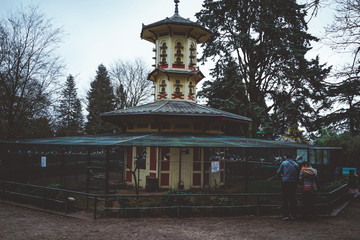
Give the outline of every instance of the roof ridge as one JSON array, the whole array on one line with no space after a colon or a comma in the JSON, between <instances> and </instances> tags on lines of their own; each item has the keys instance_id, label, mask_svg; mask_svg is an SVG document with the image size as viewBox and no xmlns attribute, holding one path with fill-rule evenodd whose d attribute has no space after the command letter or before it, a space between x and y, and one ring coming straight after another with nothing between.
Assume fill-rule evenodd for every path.
<instances>
[{"instance_id":1,"label":"roof ridge","mask_svg":"<svg viewBox=\"0 0 360 240\"><path fill-rule=\"evenodd\" d=\"M166 105L169 101L170 100L166 100L165 103L162 104L158 107L151 111L152 112L154 112Z\"/></svg>"},{"instance_id":2,"label":"roof ridge","mask_svg":"<svg viewBox=\"0 0 360 240\"><path fill-rule=\"evenodd\" d=\"M130 107L121 109L116 109L111 111L100 113L100 117L102 114L103 116L105 115L114 114L112 113L122 112L126 111L130 109L137 109L142 107L145 106L152 104L154 103L152 102L148 102L150 103L147 103L140 105Z\"/></svg>"},{"instance_id":3,"label":"roof ridge","mask_svg":"<svg viewBox=\"0 0 360 240\"><path fill-rule=\"evenodd\" d=\"M191 102L188 102L195 105L196 105L201 108L207 110L209 110L209 108L212 109L217 110L217 109L210 107L195 103Z\"/></svg>"},{"instance_id":4,"label":"roof ridge","mask_svg":"<svg viewBox=\"0 0 360 240\"><path fill-rule=\"evenodd\" d=\"M251 119L249 118L248 117L233 113L218 109L203 105L201 105L196 103L192 103L192 102L190 103L195 104L201 108L207 110L211 110L217 113L222 114L222 113L231 115L240 116L246 118Z\"/></svg>"},{"instance_id":5,"label":"roof ridge","mask_svg":"<svg viewBox=\"0 0 360 240\"><path fill-rule=\"evenodd\" d=\"M216 112L221 113L231 114L241 116L241 115L236 114L229 112L214 108L209 106L198 104L197 104L198 106L204 109L210 110L208 109L210 109Z\"/></svg>"}]
</instances>

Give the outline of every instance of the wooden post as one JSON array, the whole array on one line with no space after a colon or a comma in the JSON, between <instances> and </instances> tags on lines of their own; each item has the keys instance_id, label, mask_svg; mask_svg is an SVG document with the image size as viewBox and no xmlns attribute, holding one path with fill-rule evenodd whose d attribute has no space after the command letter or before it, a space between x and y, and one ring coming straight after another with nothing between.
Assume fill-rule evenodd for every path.
<instances>
[{"instance_id":1,"label":"wooden post","mask_svg":"<svg viewBox=\"0 0 360 240\"><path fill-rule=\"evenodd\" d=\"M178 218L180 218L181 214L180 210L181 208L180 202L181 198L180 197L180 193L177 197L178 202L178 206L177 211Z\"/></svg>"},{"instance_id":2,"label":"wooden post","mask_svg":"<svg viewBox=\"0 0 360 240\"><path fill-rule=\"evenodd\" d=\"M96 216L97 206L97 196L95 196L94 199L94 218L93 216L94 220L96 220Z\"/></svg>"},{"instance_id":3,"label":"wooden post","mask_svg":"<svg viewBox=\"0 0 360 240\"><path fill-rule=\"evenodd\" d=\"M107 146L105 149L105 155L106 153L105 160L105 193L108 194L109 192L109 160L110 156L109 155L110 151L109 150L110 147Z\"/></svg>"},{"instance_id":4,"label":"wooden post","mask_svg":"<svg viewBox=\"0 0 360 240\"><path fill-rule=\"evenodd\" d=\"M248 159L246 159L245 164L245 192L248 193L248 179L249 181L248 177L249 178L248 174L249 176L248 169Z\"/></svg>"},{"instance_id":5,"label":"wooden post","mask_svg":"<svg viewBox=\"0 0 360 240\"><path fill-rule=\"evenodd\" d=\"M179 179L178 185L178 189L182 188L181 187L181 160L182 150L180 147L179 156L179 175L178 179Z\"/></svg>"},{"instance_id":6,"label":"wooden post","mask_svg":"<svg viewBox=\"0 0 360 240\"><path fill-rule=\"evenodd\" d=\"M256 209L257 211L257 216L260 216L260 198L261 197L257 196L257 205Z\"/></svg>"},{"instance_id":7,"label":"wooden post","mask_svg":"<svg viewBox=\"0 0 360 240\"><path fill-rule=\"evenodd\" d=\"M91 149L92 148L88 147L87 158L86 177L86 192L89 193L89 189L90 177L90 159ZM87 194L86 196L86 209L90 208L89 207L89 199Z\"/></svg>"},{"instance_id":8,"label":"wooden post","mask_svg":"<svg viewBox=\"0 0 360 240\"><path fill-rule=\"evenodd\" d=\"M46 193L45 195L46 190L47 189L43 188L42 195L42 208L45 209L45 204L46 196L45 198Z\"/></svg>"},{"instance_id":9,"label":"wooden post","mask_svg":"<svg viewBox=\"0 0 360 240\"><path fill-rule=\"evenodd\" d=\"M244 188L246 194L247 192L248 194L248 155L246 149L245 150L245 190ZM248 205L248 196L245 197L246 205Z\"/></svg>"},{"instance_id":10,"label":"wooden post","mask_svg":"<svg viewBox=\"0 0 360 240\"><path fill-rule=\"evenodd\" d=\"M331 214L331 202L330 197L331 196L327 195L327 210L329 217Z\"/></svg>"},{"instance_id":11,"label":"wooden post","mask_svg":"<svg viewBox=\"0 0 360 240\"><path fill-rule=\"evenodd\" d=\"M65 188L66 184L66 180L64 175L65 169L65 151L66 153L65 145L62 149L61 160L61 178L63 187Z\"/></svg>"},{"instance_id":12,"label":"wooden post","mask_svg":"<svg viewBox=\"0 0 360 240\"><path fill-rule=\"evenodd\" d=\"M3 181L2 186L2 199L5 200L5 184Z\"/></svg>"},{"instance_id":13,"label":"wooden post","mask_svg":"<svg viewBox=\"0 0 360 240\"><path fill-rule=\"evenodd\" d=\"M68 213L69 203L69 196L67 191L65 194L64 204L65 210L64 208L66 215Z\"/></svg>"},{"instance_id":14,"label":"wooden post","mask_svg":"<svg viewBox=\"0 0 360 240\"><path fill-rule=\"evenodd\" d=\"M22 168L23 174L23 183L27 183L27 158L28 160L27 155L27 149L25 145L23 152L24 150L23 163L23 170Z\"/></svg>"}]
</instances>

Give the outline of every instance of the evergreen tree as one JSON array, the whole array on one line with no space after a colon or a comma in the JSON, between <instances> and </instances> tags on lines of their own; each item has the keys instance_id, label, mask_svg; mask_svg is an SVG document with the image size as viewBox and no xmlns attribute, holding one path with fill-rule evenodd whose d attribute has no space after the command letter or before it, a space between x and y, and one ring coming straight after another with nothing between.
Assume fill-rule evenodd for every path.
<instances>
[{"instance_id":1,"label":"evergreen tree","mask_svg":"<svg viewBox=\"0 0 360 240\"><path fill-rule=\"evenodd\" d=\"M334 84L329 88L330 95L333 99L333 104L336 105L336 110L326 115L323 122L325 127L329 129L333 129L339 132L349 132L353 135L357 135L360 134L360 74L352 74L348 73L350 74L342 81L340 83Z\"/></svg>"},{"instance_id":2,"label":"evergreen tree","mask_svg":"<svg viewBox=\"0 0 360 240\"><path fill-rule=\"evenodd\" d=\"M105 122L100 118L100 114L104 112L114 111L116 102L115 99L114 92L107 69L104 65L100 64L98 68L96 77L91 83L91 89L89 90L87 98L88 102L88 107L87 109L89 113L87 117L86 130L86 134L94 134L109 133L115 130L116 126L112 124Z\"/></svg>"},{"instance_id":3,"label":"evergreen tree","mask_svg":"<svg viewBox=\"0 0 360 240\"><path fill-rule=\"evenodd\" d=\"M216 59L216 66L212 73L214 81L206 83L203 96L208 97L213 93L219 92L219 88L226 90L224 95L214 99L209 98L208 105L213 106L220 101L229 102L231 108L238 107L238 113L254 119L249 129L250 136L255 137L276 138L287 132L290 127L304 126L313 131L314 120L321 109L328 106L323 93L325 89L324 80L330 69L320 65L318 59L309 60L305 59L305 55L310 48L310 41L317 41L315 37L307 33L307 26L305 20L306 10L294 0L261 1L257 0L206 0L203 5L204 9L197 13L197 17L205 26L213 31L213 36L204 44L205 48L201 59L204 61L209 57Z\"/></svg>"},{"instance_id":4,"label":"evergreen tree","mask_svg":"<svg viewBox=\"0 0 360 240\"><path fill-rule=\"evenodd\" d=\"M331 84L329 93L333 101L334 111L324 117L324 126L328 129L332 129L338 132L348 132L353 136L360 135L360 49L360 0L336 0L337 6L333 24L327 27L327 37L332 47L343 52L348 52L352 53L352 60L346 63L346 59L343 60L344 68L337 72L336 77L342 80L332 85Z\"/></svg>"},{"instance_id":5,"label":"evergreen tree","mask_svg":"<svg viewBox=\"0 0 360 240\"><path fill-rule=\"evenodd\" d=\"M80 100L77 96L77 90L75 84L74 78L71 74L67 78L65 87L62 92L61 96L60 103L58 110L59 114L58 119L58 125L56 135L59 136L72 136L81 134L83 130L83 121L82 108Z\"/></svg>"},{"instance_id":6,"label":"evergreen tree","mask_svg":"<svg viewBox=\"0 0 360 240\"><path fill-rule=\"evenodd\" d=\"M126 105L127 95L125 90L123 84L119 84L119 85L116 89L116 109L123 109L127 107Z\"/></svg>"}]
</instances>

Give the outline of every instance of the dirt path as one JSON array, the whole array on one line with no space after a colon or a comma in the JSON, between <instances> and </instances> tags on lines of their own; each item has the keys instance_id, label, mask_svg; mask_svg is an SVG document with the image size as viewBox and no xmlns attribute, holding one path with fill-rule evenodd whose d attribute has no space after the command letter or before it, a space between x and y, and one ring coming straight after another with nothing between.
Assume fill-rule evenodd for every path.
<instances>
[{"instance_id":1,"label":"dirt path","mask_svg":"<svg viewBox=\"0 0 360 240\"><path fill-rule=\"evenodd\" d=\"M249 217L227 218L204 218L192 219L160 218L118 219L112 219L84 220L61 216L2 203L0 203L0 239L94 239L188 239L310 239L360 239L360 198L358 198L348 207L336 217L319 217L315 220L307 221L299 219L289 222L285 222L277 217Z\"/></svg>"}]
</instances>

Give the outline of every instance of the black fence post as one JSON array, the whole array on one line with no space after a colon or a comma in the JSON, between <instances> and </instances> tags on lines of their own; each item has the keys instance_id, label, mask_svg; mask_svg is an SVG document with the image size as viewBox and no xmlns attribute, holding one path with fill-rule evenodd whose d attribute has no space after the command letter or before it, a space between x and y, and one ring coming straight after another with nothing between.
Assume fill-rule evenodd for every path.
<instances>
[{"instance_id":1,"label":"black fence post","mask_svg":"<svg viewBox=\"0 0 360 240\"><path fill-rule=\"evenodd\" d=\"M3 200L5 200L5 184L6 183L2 182L2 195L1 195Z\"/></svg>"},{"instance_id":2,"label":"black fence post","mask_svg":"<svg viewBox=\"0 0 360 240\"><path fill-rule=\"evenodd\" d=\"M66 179L64 171L65 173L65 151L66 153L65 145L62 149L60 157L61 159L61 182L62 186L64 186L65 188L66 184Z\"/></svg>"},{"instance_id":3,"label":"black fence post","mask_svg":"<svg viewBox=\"0 0 360 240\"><path fill-rule=\"evenodd\" d=\"M178 210L177 213L179 219L181 215L181 205L180 200L181 202L181 196L179 195L177 196L178 204Z\"/></svg>"},{"instance_id":4,"label":"black fence post","mask_svg":"<svg viewBox=\"0 0 360 240\"><path fill-rule=\"evenodd\" d=\"M109 157L110 151L109 147L106 147L105 150L105 191L107 195L109 192L109 161L110 155Z\"/></svg>"},{"instance_id":5,"label":"black fence post","mask_svg":"<svg viewBox=\"0 0 360 240\"><path fill-rule=\"evenodd\" d=\"M42 208L45 209L46 194L44 193L46 193L46 189L44 188L43 187L42 196Z\"/></svg>"},{"instance_id":6,"label":"black fence post","mask_svg":"<svg viewBox=\"0 0 360 240\"><path fill-rule=\"evenodd\" d=\"M327 197L327 210L329 217L331 214L331 203L330 194L328 194Z\"/></svg>"},{"instance_id":7,"label":"black fence post","mask_svg":"<svg viewBox=\"0 0 360 240\"><path fill-rule=\"evenodd\" d=\"M97 196L94 196L94 220L96 220L96 216L97 206Z\"/></svg>"},{"instance_id":8,"label":"black fence post","mask_svg":"<svg viewBox=\"0 0 360 240\"><path fill-rule=\"evenodd\" d=\"M65 212L67 215L69 206L69 201L68 192L66 192L65 195L64 204L65 204L64 208L65 206Z\"/></svg>"},{"instance_id":9,"label":"black fence post","mask_svg":"<svg viewBox=\"0 0 360 240\"><path fill-rule=\"evenodd\" d=\"M88 193L89 193L90 176L90 159L91 149L89 146L87 149L87 165L86 172L87 170L86 175L86 193ZM86 196L86 209L89 209L89 198L88 194Z\"/></svg>"}]
</instances>

